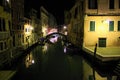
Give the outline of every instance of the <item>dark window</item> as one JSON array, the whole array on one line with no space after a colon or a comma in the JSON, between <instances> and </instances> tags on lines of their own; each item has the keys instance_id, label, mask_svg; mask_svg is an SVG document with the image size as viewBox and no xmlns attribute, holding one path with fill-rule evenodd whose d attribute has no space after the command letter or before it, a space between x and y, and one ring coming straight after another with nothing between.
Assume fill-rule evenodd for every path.
<instances>
[{"instance_id":1,"label":"dark window","mask_svg":"<svg viewBox=\"0 0 120 80\"><path fill-rule=\"evenodd\" d=\"M77 18L78 12L78 6L75 10L74 18Z\"/></svg>"},{"instance_id":2,"label":"dark window","mask_svg":"<svg viewBox=\"0 0 120 80\"><path fill-rule=\"evenodd\" d=\"M109 9L114 9L114 0L109 0Z\"/></svg>"},{"instance_id":3,"label":"dark window","mask_svg":"<svg viewBox=\"0 0 120 80\"><path fill-rule=\"evenodd\" d=\"M3 50L3 42L0 42L0 50Z\"/></svg>"},{"instance_id":4,"label":"dark window","mask_svg":"<svg viewBox=\"0 0 120 80\"><path fill-rule=\"evenodd\" d=\"M97 9L98 3L97 5L97 0L88 0L88 8L91 9Z\"/></svg>"},{"instance_id":5,"label":"dark window","mask_svg":"<svg viewBox=\"0 0 120 80\"><path fill-rule=\"evenodd\" d=\"M109 31L114 31L114 21L110 21L109 24Z\"/></svg>"},{"instance_id":6,"label":"dark window","mask_svg":"<svg viewBox=\"0 0 120 80\"><path fill-rule=\"evenodd\" d=\"M90 21L90 31L95 31L95 21Z\"/></svg>"},{"instance_id":7,"label":"dark window","mask_svg":"<svg viewBox=\"0 0 120 80\"><path fill-rule=\"evenodd\" d=\"M0 17L0 31L2 31L2 19Z\"/></svg>"},{"instance_id":8,"label":"dark window","mask_svg":"<svg viewBox=\"0 0 120 80\"><path fill-rule=\"evenodd\" d=\"M120 8L120 0L119 1L119 10Z\"/></svg>"},{"instance_id":9,"label":"dark window","mask_svg":"<svg viewBox=\"0 0 120 80\"><path fill-rule=\"evenodd\" d=\"M7 44L8 43L4 42L4 49L7 49Z\"/></svg>"},{"instance_id":10,"label":"dark window","mask_svg":"<svg viewBox=\"0 0 120 80\"><path fill-rule=\"evenodd\" d=\"M3 31L5 31L5 27L6 27L5 23L5 19L3 19Z\"/></svg>"},{"instance_id":11,"label":"dark window","mask_svg":"<svg viewBox=\"0 0 120 80\"><path fill-rule=\"evenodd\" d=\"M120 21L118 21L118 31L120 31Z\"/></svg>"}]
</instances>

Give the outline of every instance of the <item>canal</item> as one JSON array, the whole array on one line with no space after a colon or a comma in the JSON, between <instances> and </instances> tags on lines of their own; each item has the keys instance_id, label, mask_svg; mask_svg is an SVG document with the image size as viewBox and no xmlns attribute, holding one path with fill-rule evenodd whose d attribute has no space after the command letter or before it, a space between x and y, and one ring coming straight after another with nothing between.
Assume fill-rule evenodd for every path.
<instances>
[{"instance_id":1,"label":"canal","mask_svg":"<svg viewBox=\"0 0 120 80\"><path fill-rule=\"evenodd\" d=\"M47 43L44 45L39 45L34 48L29 52L27 52L25 56L19 62L16 68L15 67L16 72L15 75L9 80L114 80L116 79L111 79L111 73L109 76L109 73L104 75L100 75L102 74L98 72L97 69L92 68L92 67L87 60L85 60L82 56L78 55L70 55L71 53L66 52L65 48L64 47L61 42L57 42L53 44L49 44ZM82 52L79 52L79 54L82 54Z\"/></svg>"}]
</instances>

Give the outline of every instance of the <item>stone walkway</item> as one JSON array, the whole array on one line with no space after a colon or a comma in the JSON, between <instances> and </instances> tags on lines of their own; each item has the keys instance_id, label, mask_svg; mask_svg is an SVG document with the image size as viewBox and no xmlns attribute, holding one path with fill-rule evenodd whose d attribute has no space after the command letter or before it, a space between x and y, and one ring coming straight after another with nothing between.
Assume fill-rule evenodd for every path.
<instances>
[{"instance_id":1,"label":"stone walkway","mask_svg":"<svg viewBox=\"0 0 120 80\"><path fill-rule=\"evenodd\" d=\"M96 57L102 60L103 61L116 60L120 59L120 47L107 47L105 48L97 47ZM94 48L96 47L90 47L87 46L83 47L83 50L88 53L92 55L93 57L94 55Z\"/></svg>"},{"instance_id":2,"label":"stone walkway","mask_svg":"<svg viewBox=\"0 0 120 80\"><path fill-rule=\"evenodd\" d=\"M0 71L0 80L8 80L17 72L15 71L11 71L5 70L7 71L3 70L5 71Z\"/></svg>"}]
</instances>

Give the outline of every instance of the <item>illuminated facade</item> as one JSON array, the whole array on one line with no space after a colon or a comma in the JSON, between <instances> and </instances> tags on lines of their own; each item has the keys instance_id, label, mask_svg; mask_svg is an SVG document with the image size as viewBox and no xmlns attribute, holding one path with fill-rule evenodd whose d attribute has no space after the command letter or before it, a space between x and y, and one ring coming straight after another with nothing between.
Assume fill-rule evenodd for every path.
<instances>
[{"instance_id":1,"label":"illuminated facade","mask_svg":"<svg viewBox=\"0 0 120 80\"><path fill-rule=\"evenodd\" d=\"M37 11L36 10L32 8L30 11L30 13L31 25L33 29L32 31L33 31L31 35L32 40L31 38L32 44L36 42L38 39L39 38L43 35L41 34L42 32L42 28L40 23L40 19L37 18Z\"/></svg>"},{"instance_id":2,"label":"illuminated facade","mask_svg":"<svg viewBox=\"0 0 120 80\"><path fill-rule=\"evenodd\" d=\"M25 18L24 19L25 22L24 27L24 44L25 50L27 48L32 44L33 40L32 41L33 37L32 39L33 34L32 36L33 28L31 25L31 19Z\"/></svg>"},{"instance_id":3,"label":"illuminated facade","mask_svg":"<svg viewBox=\"0 0 120 80\"><path fill-rule=\"evenodd\" d=\"M6 63L6 64L9 63L10 59L11 55L10 57L11 51L11 49L10 49L12 46L11 42L12 44L11 32L11 28L12 24L10 23L12 23L11 18L11 4L9 0L9 2L6 0L0 0L0 69L2 65Z\"/></svg>"},{"instance_id":4,"label":"illuminated facade","mask_svg":"<svg viewBox=\"0 0 120 80\"><path fill-rule=\"evenodd\" d=\"M76 45L81 42L84 44L80 44L77 46L95 46L96 42L98 45L98 47L109 47L120 46L120 1L118 0L77 0L75 5L73 6L69 12L66 12L66 20L65 20L68 25L69 25L68 30L68 34L71 41L72 42ZM79 1L81 2L78 2ZM83 23L85 24L82 24Z\"/></svg>"},{"instance_id":5,"label":"illuminated facade","mask_svg":"<svg viewBox=\"0 0 120 80\"><path fill-rule=\"evenodd\" d=\"M100 1L94 0L95 1L91 2L93 0L86 0L85 3L86 4L88 5L85 6L85 10L84 27L84 46L93 46L97 43L99 47L107 47L116 46L120 46L120 2L119 2L120 0L98 0ZM95 4L97 5L92 5Z\"/></svg>"},{"instance_id":6,"label":"illuminated facade","mask_svg":"<svg viewBox=\"0 0 120 80\"><path fill-rule=\"evenodd\" d=\"M43 6L40 8L40 17L42 29L42 35L45 36L47 35L48 22L49 17L48 12Z\"/></svg>"}]
</instances>

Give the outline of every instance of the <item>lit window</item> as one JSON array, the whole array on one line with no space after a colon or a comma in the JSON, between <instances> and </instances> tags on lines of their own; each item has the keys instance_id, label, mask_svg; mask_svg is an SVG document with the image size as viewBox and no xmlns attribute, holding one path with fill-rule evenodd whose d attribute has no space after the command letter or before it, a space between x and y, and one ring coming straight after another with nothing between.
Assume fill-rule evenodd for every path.
<instances>
[{"instance_id":1,"label":"lit window","mask_svg":"<svg viewBox=\"0 0 120 80\"><path fill-rule=\"evenodd\" d=\"M109 31L114 31L114 21L110 21L109 24Z\"/></svg>"},{"instance_id":2,"label":"lit window","mask_svg":"<svg viewBox=\"0 0 120 80\"><path fill-rule=\"evenodd\" d=\"M95 21L90 21L90 31L95 31Z\"/></svg>"}]
</instances>

